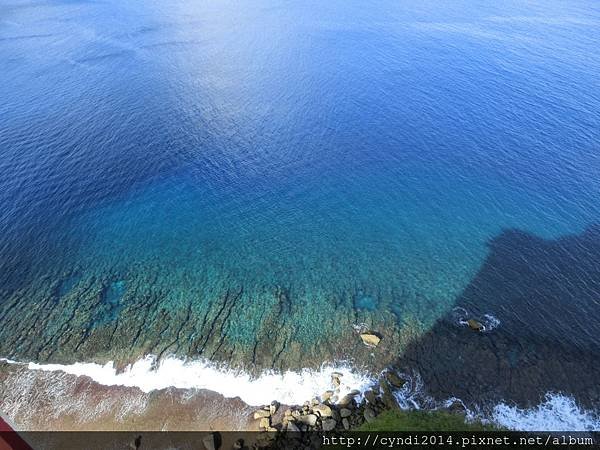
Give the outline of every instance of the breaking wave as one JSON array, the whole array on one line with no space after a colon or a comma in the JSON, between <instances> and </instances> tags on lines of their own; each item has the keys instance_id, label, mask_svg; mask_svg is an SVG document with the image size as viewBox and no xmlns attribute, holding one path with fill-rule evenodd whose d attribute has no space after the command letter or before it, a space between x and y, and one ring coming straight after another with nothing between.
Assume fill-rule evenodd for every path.
<instances>
[{"instance_id":1,"label":"breaking wave","mask_svg":"<svg viewBox=\"0 0 600 450\"><path fill-rule=\"evenodd\" d=\"M456 397L451 397L443 401L435 401L426 391L421 378L417 373L411 374L402 374L407 381L403 388L394 393L400 407L405 410L416 409L447 409L455 404L459 404L465 415L467 421L481 421L485 423L491 423L507 429L518 431L600 431L600 412L587 410L578 405L574 398L563 394L547 393L543 401L533 408L522 408L503 402L494 405L491 409L480 406L469 407L460 399Z\"/></svg>"},{"instance_id":2,"label":"breaking wave","mask_svg":"<svg viewBox=\"0 0 600 450\"><path fill-rule=\"evenodd\" d=\"M100 384L108 386L114 385L136 387L145 392L173 387L184 389L205 389L217 392L228 398L238 397L250 405L262 405L275 400L288 404L300 404L332 388L331 375L335 372L342 374L341 378L340 395L342 396L354 389L363 390L376 381L366 374L358 372L347 366L324 365L319 370L307 369L298 372L290 371L280 373L268 371L257 377L252 377L245 372L221 368L209 362L201 360L187 361L173 357L167 357L157 362L155 356L147 356L126 367L124 371L118 371L113 362L109 362L103 365L94 363L54 364L40 364L31 362L26 365L32 370L59 371L78 376L87 376ZM2 360L12 364L16 361Z\"/></svg>"},{"instance_id":3,"label":"breaking wave","mask_svg":"<svg viewBox=\"0 0 600 450\"><path fill-rule=\"evenodd\" d=\"M600 416L596 413L581 408L572 397L553 393L547 393L544 401L534 408L523 409L503 403L496 405L492 414L492 421L500 425L510 429L524 431L595 431L600 430Z\"/></svg>"},{"instance_id":4,"label":"breaking wave","mask_svg":"<svg viewBox=\"0 0 600 450\"><path fill-rule=\"evenodd\" d=\"M94 363L54 364L23 363L2 358L0 361L27 366L29 370L58 371L77 376L87 376L101 385L137 387L144 392L169 388L192 389L204 389L217 392L228 398L238 397L246 403L253 406L263 405L275 400L287 404L300 404L332 388L331 376L335 371L341 374L340 397L355 389L363 392L376 382L376 377L356 371L348 365L323 365L319 370L307 369L298 372L290 371L280 373L268 371L257 377L252 377L246 372L220 368L210 362L199 360L187 361L173 357L164 358L158 362L154 356L150 355L131 364L119 372L112 361L103 365ZM428 395L419 374L402 374L407 381L403 388L397 390L394 394L401 408L406 410L446 408L457 401L463 405L466 421L479 420L513 430L526 431L600 431L600 415L596 412L584 409L576 403L575 399L564 394L548 393L543 401L535 407L524 409L502 401L491 408L476 407L469 409L460 399L453 397L439 403Z\"/></svg>"}]
</instances>

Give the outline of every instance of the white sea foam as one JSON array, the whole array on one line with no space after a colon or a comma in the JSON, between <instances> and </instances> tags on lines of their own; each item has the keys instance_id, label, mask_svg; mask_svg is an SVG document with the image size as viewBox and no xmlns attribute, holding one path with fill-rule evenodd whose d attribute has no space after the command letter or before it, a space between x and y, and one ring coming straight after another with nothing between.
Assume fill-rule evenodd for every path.
<instances>
[{"instance_id":1,"label":"white sea foam","mask_svg":"<svg viewBox=\"0 0 600 450\"><path fill-rule=\"evenodd\" d=\"M331 374L336 371L342 374L341 396L353 389L364 391L377 380L346 366L323 366L320 370L306 369L298 372L290 371L282 373L266 372L255 379L243 372L219 368L213 364L202 360L186 361L172 357L165 358L157 365L154 356L148 356L131 365L119 373L112 362L102 365L93 363L51 364L23 363L2 358L0 360L12 364L27 365L30 370L59 371L78 376L88 376L100 384L109 386L114 385L137 387L145 392L172 387L186 389L206 389L217 392L229 398L238 397L250 405L259 406L274 400L289 404L300 404L331 389ZM492 422L509 429L527 431L600 431L600 414L580 408L573 398L562 394L549 393L537 407L522 409L504 402L498 404L487 415L479 407L472 411L466 409L467 418ZM453 397L439 404L426 394L421 378L416 374L402 374L408 381L403 388L394 393L402 409L434 409L438 407L448 407L452 402L461 400Z\"/></svg>"},{"instance_id":2,"label":"white sea foam","mask_svg":"<svg viewBox=\"0 0 600 450\"><path fill-rule=\"evenodd\" d=\"M123 372L117 372L113 362L102 365L94 363L48 364L29 363L28 368L32 370L60 371L78 376L86 376L103 385L135 386L146 392L172 387L187 389L206 389L217 392L229 398L238 397L250 405L261 405L275 400L288 404L300 404L332 388L331 374L336 371L342 374L340 396L344 395L353 389L364 390L375 381L366 374L358 372L347 366L323 366L320 370L304 369L298 372L288 371L283 373L265 372L258 377L252 377L245 372L223 369L203 360L186 361L172 357L163 358L157 365L154 356L148 356L130 365Z\"/></svg>"},{"instance_id":3,"label":"white sea foam","mask_svg":"<svg viewBox=\"0 0 600 450\"><path fill-rule=\"evenodd\" d=\"M415 372L409 375L405 373L400 374L402 379L406 381L403 387L395 391L394 395L401 409L407 410L414 409L418 410L421 409L426 408L430 405L432 401L431 397L426 394L422 380L419 374Z\"/></svg>"},{"instance_id":4,"label":"white sea foam","mask_svg":"<svg viewBox=\"0 0 600 450\"><path fill-rule=\"evenodd\" d=\"M600 431L600 417L595 413L582 409L573 398L564 395L548 393L543 402L536 407L529 409L523 409L503 403L498 404L494 409L492 415L492 421L509 429L525 431Z\"/></svg>"},{"instance_id":5,"label":"white sea foam","mask_svg":"<svg viewBox=\"0 0 600 450\"><path fill-rule=\"evenodd\" d=\"M2 362L10 364L20 364L20 363L14 360L9 359L5 358L0 358L0 362Z\"/></svg>"},{"instance_id":6,"label":"white sea foam","mask_svg":"<svg viewBox=\"0 0 600 450\"><path fill-rule=\"evenodd\" d=\"M409 410L448 408L455 403L460 403L465 413L465 418L468 422L475 421L480 421L484 423L492 423L508 429L520 431L600 431L600 411L589 411L578 405L573 397L554 393L546 394L544 401L535 407L527 409L522 409L502 402L494 406L491 411L481 405L475 405L470 408L460 399L456 397L452 397L440 402L435 400L427 394L421 379L418 374L407 375L403 373L403 378L408 380L403 388L395 392L395 396L401 408Z\"/></svg>"},{"instance_id":7,"label":"white sea foam","mask_svg":"<svg viewBox=\"0 0 600 450\"><path fill-rule=\"evenodd\" d=\"M496 328L500 325L500 320L491 314L484 314L484 331L490 331Z\"/></svg>"}]
</instances>

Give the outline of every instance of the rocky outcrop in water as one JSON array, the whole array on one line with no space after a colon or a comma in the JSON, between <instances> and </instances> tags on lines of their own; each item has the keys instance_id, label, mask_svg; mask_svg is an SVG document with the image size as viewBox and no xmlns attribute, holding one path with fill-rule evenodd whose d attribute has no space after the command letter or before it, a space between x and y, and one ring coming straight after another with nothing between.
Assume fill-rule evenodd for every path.
<instances>
[{"instance_id":1,"label":"rocky outcrop in water","mask_svg":"<svg viewBox=\"0 0 600 450\"><path fill-rule=\"evenodd\" d=\"M471 330L480 332L484 330L484 325L478 321L474 319L470 319L466 321L468 326Z\"/></svg>"},{"instance_id":2,"label":"rocky outcrop in water","mask_svg":"<svg viewBox=\"0 0 600 450\"><path fill-rule=\"evenodd\" d=\"M370 347L377 347L382 339L377 335L372 333L361 333L360 336L364 344Z\"/></svg>"}]
</instances>

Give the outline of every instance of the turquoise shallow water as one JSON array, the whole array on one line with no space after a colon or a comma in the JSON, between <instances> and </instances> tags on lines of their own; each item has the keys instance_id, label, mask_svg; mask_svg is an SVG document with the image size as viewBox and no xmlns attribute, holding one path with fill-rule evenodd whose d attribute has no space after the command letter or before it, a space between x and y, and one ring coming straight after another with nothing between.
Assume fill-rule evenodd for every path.
<instances>
[{"instance_id":1,"label":"turquoise shallow water","mask_svg":"<svg viewBox=\"0 0 600 450\"><path fill-rule=\"evenodd\" d=\"M363 323L384 333L388 345L376 364L384 364L401 354L409 341L427 332L454 307L475 279L484 293L486 278L477 277L491 252L489 245L509 229L550 240L581 233L598 222L600 211L600 8L592 1L533 3L457 2L442 6L434 2L320 3L255 3L241 6L228 2L49 2L4 4L0 30L0 117L0 282L1 352L5 356L43 360L130 358L147 352L202 357L260 368L313 366L333 358L375 365L369 352L353 341L352 324ZM591 298L600 279L593 260L585 269ZM576 348L599 348L596 333L574 338ZM549 266L547 275L554 281L566 277L562 268ZM545 324L538 305L525 310L532 320ZM550 326L534 329L540 340L555 335ZM549 315L574 307L560 303ZM600 332L600 323L591 321L589 329ZM573 281L585 275L568 272Z\"/></svg>"}]
</instances>

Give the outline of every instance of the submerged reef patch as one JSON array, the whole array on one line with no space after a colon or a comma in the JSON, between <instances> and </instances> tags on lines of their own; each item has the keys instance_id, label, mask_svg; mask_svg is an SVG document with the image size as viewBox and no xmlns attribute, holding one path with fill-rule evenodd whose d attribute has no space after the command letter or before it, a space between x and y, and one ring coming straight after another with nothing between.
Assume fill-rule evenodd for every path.
<instances>
[{"instance_id":1,"label":"submerged reef patch","mask_svg":"<svg viewBox=\"0 0 600 450\"><path fill-rule=\"evenodd\" d=\"M229 286L213 285L208 277L185 293L179 288L186 285L184 273L181 279L168 278L168 283L146 265L142 272L117 279L100 275L84 277L57 303L53 303L51 276L39 280L27 289L13 293L0 307L0 314L5 325L1 331L0 352L7 357L44 362L68 362L80 360L104 361L115 360L119 366L146 354L155 354L160 358L173 355L219 361L257 373L264 369L300 369L306 367L318 367L325 361L351 361L359 366L365 363L376 368L385 366L410 339L410 334L403 334L395 316L384 310L355 310L352 304L330 302L325 299L309 300L305 294L277 285L259 290L233 283ZM387 344L375 350L363 346L352 326L358 317L374 329L380 330ZM355 293L347 293L342 297L353 298Z\"/></svg>"}]
</instances>

